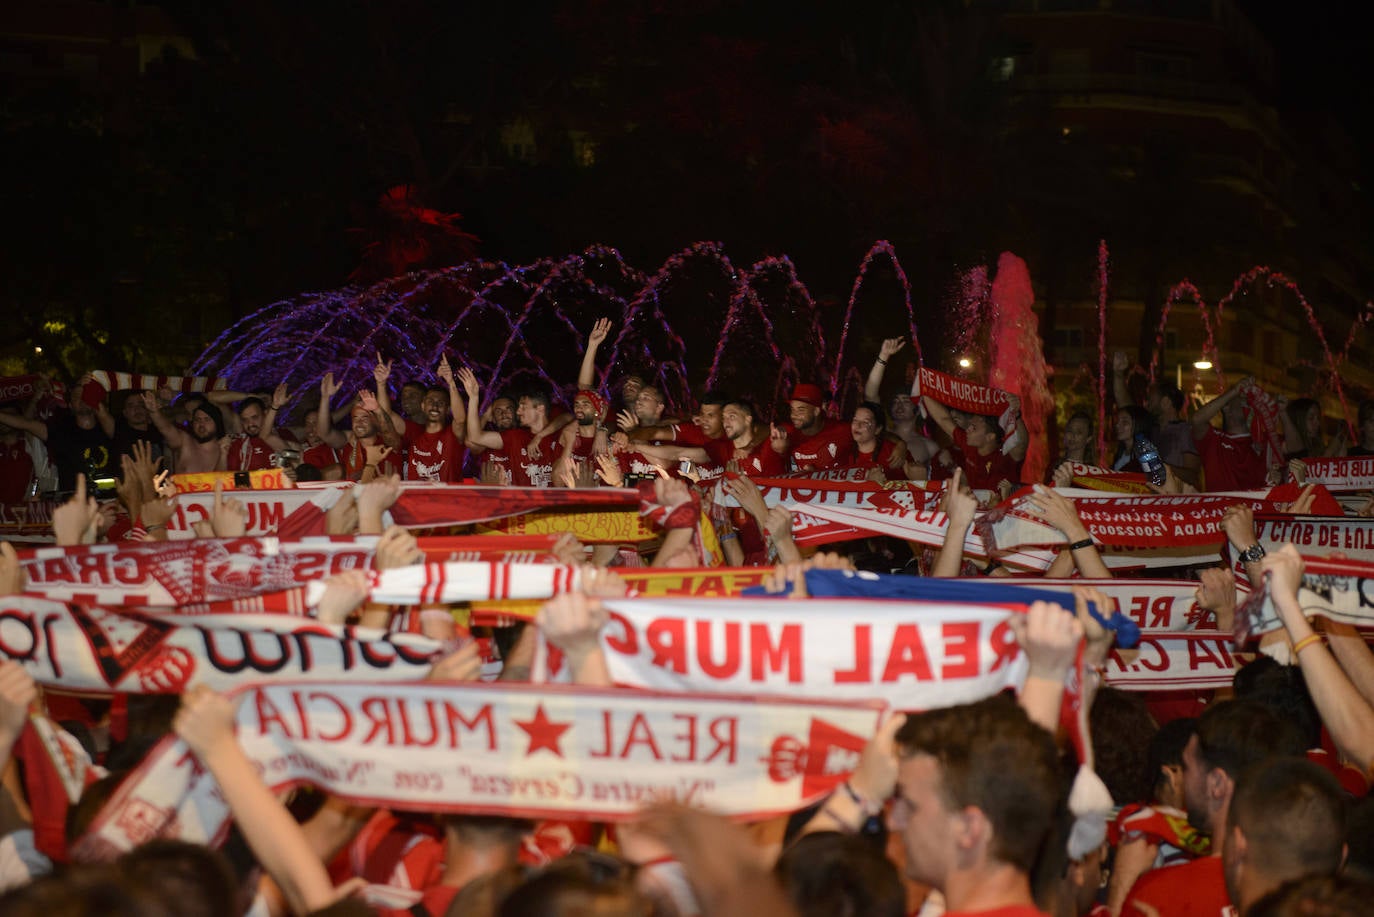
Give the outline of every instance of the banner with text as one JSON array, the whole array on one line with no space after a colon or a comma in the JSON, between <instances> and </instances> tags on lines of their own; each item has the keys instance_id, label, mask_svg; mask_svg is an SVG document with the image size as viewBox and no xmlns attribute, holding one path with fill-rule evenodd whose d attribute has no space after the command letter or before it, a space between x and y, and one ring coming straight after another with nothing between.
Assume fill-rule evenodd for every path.
<instances>
[{"instance_id":1,"label":"banner with text","mask_svg":"<svg viewBox=\"0 0 1374 917\"><path fill-rule=\"evenodd\" d=\"M1302 459L1306 472L1306 482L1321 484L1333 492L1349 492L1374 490L1374 456L1352 456L1348 457L1312 458Z\"/></svg>"},{"instance_id":2,"label":"banner with text","mask_svg":"<svg viewBox=\"0 0 1374 917\"><path fill-rule=\"evenodd\" d=\"M1220 530L1220 520L1228 508L1241 502L1257 512L1275 512L1276 505L1255 494L1121 495L1108 496L1090 490L1059 489L1059 493L1072 500L1080 518L1095 541L1109 547L1169 548L1174 547L1216 548L1226 539ZM1067 540L1062 532L1030 513L1025 505L1036 497L1030 488L1025 488L984 517L999 548L1062 544Z\"/></svg>"},{"instance_id":3,"label":"banner with text","mask_svg":"<svg viewBox=\"0 0 1374 917\"><path fill-rule=\"evenodd\" d=\"M619 684L658 690L814 695L849 700L881 699L897 709L925 709L981 699L1024 680L1025 660L1010 629L1009 618L1025 606L814 599L802 602L779 599L605 599L610 620L601 637L611 676ZM562 658L542 644L536 656L536 677L564 678Z\"/></svg>"},{"instance_id":4,"label":"banner with text","mask_svg":"<svg viewBox=\"0 0 1374 917\"><path fill-rule=\"evenodd\" d=\"M921 393L945 405L964 412L1000 418L1010 404L1008 393L1000 390L954 377L922 366L918 373L918 383Z\"/></svg>"},{"instance_id":5,"label":"banner with text","mask_svg":"<svg viewBox=\"0 0 1374 917\"><path fill-rule=\"evenodd\" d=\"M1290 542L1304 555L1340 553L1352 560L1364 562L1374 562L1374 517L1303 516L1273 513L1256 513L1254 520L1257 540L1269 553Z\"/></svg>"},{"instance_id":6,"label":"banner with text","mask_svg":"<svg viewBox=\"0 0 1374 917\"><path fill-rule=\"evenodd\" d=\"M59 504L51 501L32 501L23 503L7 504L0 503L0 540L27 543L50 543L54 541L52 526L52 514Z\"/></svg>"},{"instance_id":7,"label":"banner with text","mask_svg":"<svg viewBox=\"0 0 1374 917\"><path fill-rule=\"evenodd\" d=\"M64 689L101 692L178 693L197 681L220 691L267 677L311 680L340 678L346 674L361 681L421 679L427 675L440 643L418 635L323 623L284 615L209 615L186 617L82 606L19 596L0 597L0 659L17 659L38 683Z\"/></svg>"},{"instance_id":8,"label":"banner with text","mask_svg":"<svg viewBox=\"0 0 1374 917\"><path fill-rule=\"evenodd\" d=\"M653 694L534 686L454 684L376 685L338 682L314 685L279 683L249 687L239 693L237 741L273 790L309 783L350 802L403 810L617 821L631 819L653 801L670 800L732 816L756 819L788 814L823 797L851 774L882 713L879 705L761 698ZM73 853L82 861L103 860L159 836L217 844L227 832L230 814L214 781L180 739L165 739L113 795Z\"/></svg>"}]
</instances>

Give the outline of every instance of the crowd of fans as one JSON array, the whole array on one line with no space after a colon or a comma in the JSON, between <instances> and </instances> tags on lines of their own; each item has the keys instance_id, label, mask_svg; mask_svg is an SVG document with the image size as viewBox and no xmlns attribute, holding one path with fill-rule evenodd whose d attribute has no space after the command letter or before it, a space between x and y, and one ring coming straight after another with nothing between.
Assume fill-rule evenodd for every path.
<instances>
[{"instance_id":1,"label":"crowd of fans","mask_svg":"<svg viewBox=\"0 0 1374 917\"><path fill-rule=\"evenodd\" d=\"M1012 623L1030 672L1019 693L946 708L888 714L844 783L819 804L781 820L745 826L664 800L630 824L561 826L575 841L552 854L535 842L536 821L483 815L430 815L360 806L310 791L274 796L234 738L231 702L202 686L178 697L63 698L60 686L37 687L21 659L0 660L0 915L322 914L925 915L1357 915L1374 909L1374 813L1367 796L1374 759L1374 655L1355 626L1306 618L1298 601L1304 560L1292 546L1263 555L1248 508L1233 507L1217 533L1222 552L1268 589L1283 626L1236 672L1233 687L1213 693L1124 692L1100 684L1112 638L1087 611L1108 604L1091 583L1113 576L1071 501L1056 488L1087 468L1138 472L1137 433L1151 439L1168 469L1166 492L1259 490L1301 472L1308 457L1374 454L1374 402L1360 405L1356 443L1326 432L1318 402L1269 398L1248 377L1190 412L1179 389L1162 381L1132 400L1125 357L1113 360L1115 420L1107 454L1097 456L1093 411L1069 412L1049 482L1023 481L1029 437L1015 398L1001 417L961 413L927 394L882 396L887 364L904 349L901 338L884 341L849 422L828 415L826 393L806 381L790 390L785 421L768 422L748 400L708 391L689 413L640 375L626 375L610 393L597 386L596 357L612 326L604 319L593 327L573 393L503 392L483 406L483 379L441 361L433 385L397 381L379 354L374 386L344 399L330 374L295 425L278 416L291 393L107 391L82 378L61 410L45 387L17 411L0 411L0 504L71 494L52 514L57 545L128 539L163 540L176 498L166 475L284 469L297 481L356 481L327 516L329 534L379 534L378 569L416 564L422 556L414 536L383 521L405 481L575 488L643 485L647 504L665 509L701 504L726 566L777 565L769 587L804 600L804 571L817 566L948 577L1008 572L965 559L965 539L980 509L1034 483L1030 511L1065 535L1050 575L1081 577L1071 610L1036 601ZM180 736L217 781L234 814L234 831L222 849L159 839L106 863L64 863L35 847L31 805L12 748L41 704L106 771L68 812L66 842L73 845L133 766L167 732ZM846 468L875 483L944 480L945 542L934 553L890 538L858 538L833 553L805 556L792 537L790 512L764 503L754 479ZM536 629L571 661L575 682L610 688L599 636L608 616L601 597L624 593L613 571L588 576L585 590L552 597L534 622L491 629L505 681L528 681ZM316 613L323 620L402 628L412 613L432 637L453 637L453 619L368 604L360 576L336 576ZM1198 605L1218 631L1231 629L1238 597L1230 568L1196 569ZM1087 748L1068 742L1060 711L1081 651L1086 662ZM229 539L245 534L244 506L220 494L196 535ZM679 526L645 559L657 566L700 566L701 547ZM556 548L561 560L602 570L626 562L622 545L584 547L568 536ZM469 642L434 661L433 678L454 682L480 677L477 644ZM1267 400L1281 419L1282 456L1273 457L1253 424ZM0 595L24 591L18 554L0 547ZM404 885L423 894L405 905L354 894L362 887ZM738 507L710 507L717 483ZM1311 487L1291 507L1311 508Z\"/></svg>"}]
</instances>

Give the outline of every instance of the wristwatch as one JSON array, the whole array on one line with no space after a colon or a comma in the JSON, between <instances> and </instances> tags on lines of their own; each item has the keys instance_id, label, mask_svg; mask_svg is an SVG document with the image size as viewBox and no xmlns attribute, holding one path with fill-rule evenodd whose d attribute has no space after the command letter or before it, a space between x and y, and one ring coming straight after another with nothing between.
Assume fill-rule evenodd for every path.
<instances>
[{"instance_id":1,"label":"wristwatch","mask_svg":"<svg viewBox=\"0 0 1374 917\"><path fill-rule=\"evenodd\" d=\"M1267 553L1263 546L1258 543L1256 543L1251 546L1239 552L1238 556L1240 561L1246 564L1255 563L1263 559Z\"/></svg>"}]
</instances>

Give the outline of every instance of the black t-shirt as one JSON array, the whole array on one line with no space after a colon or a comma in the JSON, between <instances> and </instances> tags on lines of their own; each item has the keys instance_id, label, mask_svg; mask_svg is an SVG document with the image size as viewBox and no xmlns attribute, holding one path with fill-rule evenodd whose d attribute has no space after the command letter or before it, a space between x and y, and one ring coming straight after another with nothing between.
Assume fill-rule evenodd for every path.
<instances>
[{"instance_id":1,"label":"black t-shirt","mask_svg":"<svg viewBox=\"0 0 1374 917\"><path fill-rule=\"evenodd\" d=\"M75 489L75 480L78 473L103 475L112 474L118 469L118 459L111 440L98 425L90 429L80 428L70 413L47 421L48 436L46 442L50 457L59 471L59 491L71 491Z\"/></svg>"},{"instance_id":2,"label":"black t-shirt","mask_svg":"<svg viewBox=\"0 0 1374 917\"><path fill-rule=\"evenodd\" d=\"M154 461L165 454L164 438L158 430L150 423L146 431L137 431L121 416L115 419L115 430L112 447L114 457L112 471L118 476L122 476L118 458L121 455L133 455L132 449L134 442L143 441L153 445L152 457Z\"/></svg>"}]
</instances>

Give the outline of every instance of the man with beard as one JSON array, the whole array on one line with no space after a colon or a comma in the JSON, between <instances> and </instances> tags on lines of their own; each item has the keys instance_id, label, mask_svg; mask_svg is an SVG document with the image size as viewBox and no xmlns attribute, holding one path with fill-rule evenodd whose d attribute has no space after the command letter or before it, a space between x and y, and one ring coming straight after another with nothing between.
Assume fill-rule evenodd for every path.
<instances>
[{"instance_id":1,"label":"man with beard","mask_svg":"<svg viewBox=\"0 0 1374 917\"><path fill-rule=\"evenodd\" d=\"M207 401L198 402L191 412L190 422L186 430L178 427L158 409L155 395L151 392L144 392L141 397L149 416L167 444L176 454L175 468L178 473L194 473L224 470L220 440L225 434L223 416L219 408Z\"/></svg>"},{"instance_id":2,"label":"man with beard","mask_svg":"<svg viewBox=\"0 0 1374 917\"><path fill-rule=\"evenodd\" d=\"M560 435L559 448L562 455L569 455L579 464L592 460L594 455L606 452L608 448L606 433L602 424L607 405L600 394L590 389L585 389L578 392L573 401L573 416L574 422L565 427Z\"/></svg>"},{"instance_id":3,"label":"man with beard","mask_svg":"<svg viewBox=\"0 0 1374 917\"><path fill-rule=\"evenodd\" d=\"M466 452L463 439L466 429L466 410L457 390L450 364L444 355L436 371L439 378L447 383L447 388L433 387L426 389L421 405L425 424L416 423L408 417L399 419L398 429L405 447L405 476L406 480L451 483L460 481ZM377 402L384 416L391 411L384 380L378 383ZM454 407L452 419L449 414L451 403Z\"/></svg>"},{"instance_id":4,"label":"man with beard","mask_svg":"<svg viewBox=\"0 0 1374 917\"><path fill-rule=\"evenodd\" d=\"M256 395L240 402L236 411L239 422L240 433L229 440L226 457L226 469L232 471L264 470L272 467L272 455L285 448L285 442L275 430L275 422L278 412L287 399L287 391L284 383L276 387L269 405Z\"/></svg>"},{"instance_id":5,"label":"man with beard","mask_svg":"<svg viewBox=\"0 0 1374 917\"><path fill-rule=\"evenodd\" d=\"M422 426L427 423L426 413L422 403L428 390L424 385L416 381L408 381L401 386L400 399L402 411L404 418Z\"/></svg>"},{"instance_id":6,"label":"man with beard","mask_svg":"<svg viewBox=\"0 0 1374 917\"><path fill-rule=\"evenodd\" d=\"M344 479L359 481L401 472L400 438L393 429L389 415L384 416L376 398L370 391L362 390L351 411L351 430L347 433L331 428L328 407L331 398L339 390L332 373L327 373L320 382L320 408L316 414L316 430L321 442L337 449ZM369 458L369 450L375 455Z\"/></svg>"},{"instance_id":7,"label":"man with beard","mask_svg":"<svg viewBox=\"0 0 1374 917\"><path fill-rule=\"evenodd\" d=\"M771 449L790 462L793 471L821 470L848 464L852 443L849 425L841 421L828 419L824 413L824 396L819 386L808 383L800 383L794 386L789 398L791 424L773 425L771 432Z\"/></svg>"},{"instance_id":8,"label":"man with beard","mask_svg":"<svg viewBox=\"0 0 1374 917\"><path fill-rule=\"evenodd\" d=\"M659 444L635 443L635 448L646 457L670 467L684 461L696 466L694 470L699 483L714 481L724 473L726 463L734 457L735 445L725 431L724 420L724 408L731 401L729 397L718 392L708 392L703 396L699 411L694 415L692 425L663 424L651 429L660 437ZM631 435L632 440L642 432L642 428Z\"/></svg>"},{"instance_id":9,"label":"man with beard","mask_svg":"<svg viewBox=\"0 0 1374 917\"><path fill-rule=\"evenodd\" d=\"M787 469L782 455L770 448L769 428L755 422L756 411L752 403L742 399L735 399L726 404L722 411L722 430L733 446L730 460L737 462L741 472L751 477L767 477L785 473Z\"/></svg>"},{"instance_id":10,"label":"man with beard","mask_svg":"<svg viewBox=\"0 0 1374 917\"><path fill-rule=\"evenodd\" d=\"M511 485L546 487L551 486L553 467L558 457L557 443L553 449L544 448L536 458L529 450L533 438L532 430L543 430L548 424L548 396L542 392L532 391L521 395L517 403L517 418L521 427L502 431L486 431L482 429L479 413L480 397L480 386L471 370L464 366L456 374L463 385L468 400L466 430L469 449L479 446L490 451L493 458L502 454L508 458Z\"/></svg>"},{"instance_id":11,"label":"man with beard","mask_svg":"<svg viewBox=\"0 0 1374 917\"><path fill-rule=\"evenodd\" d=\"M517 425L516 417L518 406L514 399L505 394L497 397L479 419L480 425L483 430L500 434L506 431L515 429ZM510 456L500 450L488 450L487 447L469 440L466 444L468 451L474 456L481 456L482 465L495 466L506 480L510 477Z\"/></svg>"},{"instance_id":12,"label":"man with beard","mask_svg":"<svg viewBox=\"0 0 1374 917\"><path fill-rule=\"evenodd\" d=\"M1223 840L1237 781L1246 770L1279 755L1303 755L1302 743L1295 730L1268 708L1253 701L1231 700L1207 707L1183 752L1183 792L1189 825L1212 836L1212 854L1181 864L1154 869L1143 874L1133 886L1122 909L1123 917L1192 915L1221 917L1232 903L1228 897L1222 862Z\"/></svg>"},{"instance_id":13,"label":"man with beard","mask_svg":"<svg viewBox=\"0 0 1374 917\"><path fill-rule=\"evenodd\" d=\"M672 423L664 423L663 416L666 405L662 391L652 386L644 385L635 398L633 410L622 412L617 421L622 430L611 437L612 452L617 456L624 479L624 486L633 486L640 481L653 479L657 474L657 469L667 462L676 461L667 458L653 448L675 443L679 425Z\"/></svg>"}]
</instances>

